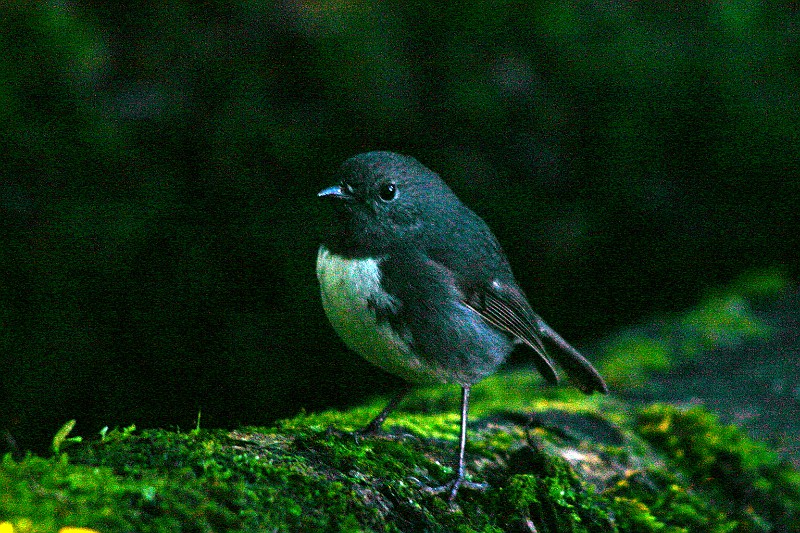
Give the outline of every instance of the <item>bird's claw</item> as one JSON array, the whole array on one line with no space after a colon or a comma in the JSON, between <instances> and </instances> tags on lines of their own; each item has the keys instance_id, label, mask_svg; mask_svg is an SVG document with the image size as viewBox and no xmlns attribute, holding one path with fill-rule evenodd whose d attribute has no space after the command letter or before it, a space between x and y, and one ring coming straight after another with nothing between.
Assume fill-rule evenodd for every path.
<instances>
[{"instance_id":1,"label":"bird's claw","mask_svg":"<svg viewBox=\"0 0 800 533\"><path fill-rule=\"evenodd\" d=\"M433 487L428 486L417 480L415 480L421 487L422 490L427 493L433 495L437 495L445 493L449 493L448 499L449 503L454 501L460 488L465 488L469 490L473 490L482 492L488 489L489 487L488 483L479 483L466 480L467 479L457 477L449 482L439 486Z\"/></svg>"}]
</instances>

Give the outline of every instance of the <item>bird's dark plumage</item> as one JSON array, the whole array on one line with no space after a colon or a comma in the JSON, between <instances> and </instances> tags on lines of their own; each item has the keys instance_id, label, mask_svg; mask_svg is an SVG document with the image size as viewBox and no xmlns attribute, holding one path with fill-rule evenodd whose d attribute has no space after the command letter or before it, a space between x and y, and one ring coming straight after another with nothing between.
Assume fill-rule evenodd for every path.
<instances>
[{"instance_id":1,"label":"bird's dark plumage","mask_svg":"<svg viewBox=\"0 0 800 533\"><path fill-rule=\"evenodd\" d=\"M586 393L607 391L605 384L592 365L533 312L523 292L514 278L507 260L498 242L484 221L462 203L440 178L413 158L387 152L371 152L353 157L343 164L337 177L336 194L327 193L336 200L337 216L324 245L333 254L351 259L381 258L381 286L393 298L384 306L372 304L378 318L387 322L413 345L413 349L424 359L449 367L460 366L447 381L475 383L493 371L509 352L514 340L530 347L536 355L536 367L548 382L559 380L551 356L566 372L571 382ZM498 353L497 346L502 340L489 342L488 354L475 353L474 345L462 337L470 333L458 327L449 332L447 325L455 321L447 315L455 312L455 319L467 312L459 304L472 311L495 331L507 337L506 348ZM394 198L387 200L380 196L390 184L395 187ZM542 339L548 339L556 349L549 354ZM469 358L480 368L467 369ZM459 347L473 351L458 354Z\"/></svg>"},{"instance_id":2,"label":"bird's dark plumage","mask_svg":"<svg viewBox=\"0 0 800 533\"><path fill-rule=\"evenodd\" d=\"M608 392L604 381L590 363L533 312L523 291L518 285L498 241L483 220L461 202L439 176L412 158L389 152L372 152L349 158L340 168L336 184L318 193L333 202L334 216L318 255L317 270L326 315L347 345L370 361L412 383L458 383L463 388L462 434L466 424L466 404L471 386L494 372L517 344L525 344L534 351L536 367L549 383L558 381L554 360L583 393ZM452 498L463 480L463 437L458 477L451 491ZM384 411L370 427L378 427L385 417ZM556 348L548 353L545 342Z\"/></svg>"}]
</instances>

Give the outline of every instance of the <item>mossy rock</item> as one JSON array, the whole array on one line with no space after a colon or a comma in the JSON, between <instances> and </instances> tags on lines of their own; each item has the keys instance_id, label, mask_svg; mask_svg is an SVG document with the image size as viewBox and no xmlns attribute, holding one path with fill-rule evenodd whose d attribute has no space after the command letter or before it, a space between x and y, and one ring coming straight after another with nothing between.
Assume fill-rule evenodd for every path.
<instances>
[{"instance_id":1,"label":"mossy rock","mask_svg":"<svg viewBox=\"0 0 800 533\"><path fill-rule=\"evenodd\" d=\"M462 490L453 506L423 489L450 479L457 435L457 391L445 387L421 390L404 403L397 415L386 421L386 435L359 439L350 431L364 424L380 405L298 416L271 427L179 432L130 429L110 432L97 441L73 444L51 458L29 456L17 462L7 455L0 467L0 521L12 524L15 531L56 531L63 526L83 526L99 531L393 531L681 532L686 531L736 532L800 531L800 475L767 449L699 408L685 411L663 404L633 410L614 398L584 397L565 389L543 389L531 372L523 370L491 378L475 388L468 454L470 476L491 486L484 492Z\"/></svg>"}]
</instances>

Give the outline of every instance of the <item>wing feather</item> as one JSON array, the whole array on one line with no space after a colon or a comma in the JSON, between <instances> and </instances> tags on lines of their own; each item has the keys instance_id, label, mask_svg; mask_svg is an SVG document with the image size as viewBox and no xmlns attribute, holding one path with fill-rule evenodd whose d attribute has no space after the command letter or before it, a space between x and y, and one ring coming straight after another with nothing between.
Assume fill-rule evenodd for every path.
<instances>
[{"instance_id":1,"label":"wing feather","mask_svg":"<svg viewBox=\"0 0 800 533\"><path fill-rule=\"evenodd\" d=\"M556 361L566 372L571 381L582 391L589 394L595 391L606 393L608 389L602 378L590 362L532 311L523 293L515 286L495 280L489 286L472 292L465 303L481 316L486 321L495 327L512 335L535 351L538 356L536 362L537 368L549 382L557 382L557 375L542 339L546 338L559 348L552 354Z\"/></svg>"},{"instance_id":2,"label":"wing feather","mask_svg":"<svg viewBox=\"0 0 800 533\"><path fill-rule=\"evenodd\" d=\"M464 303L483 318L487 322L497 328L510 334L530 347L538 356L535 360L536 368L549 383L558 383L558 376L542 342L529 323L523 320L520 315L499 299L488 293L483 293L477 302L472 298Z\"/></svg>"}]
</instances>

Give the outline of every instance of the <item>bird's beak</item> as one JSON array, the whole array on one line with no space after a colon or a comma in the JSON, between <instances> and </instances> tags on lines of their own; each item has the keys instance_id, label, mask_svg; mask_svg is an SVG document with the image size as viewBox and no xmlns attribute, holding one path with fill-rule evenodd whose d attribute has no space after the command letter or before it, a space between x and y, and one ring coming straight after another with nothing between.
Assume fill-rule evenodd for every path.
<instances>
[{"instance_id":1,"label":"bird's beak","mask_svg":"<svg viewBox=\"0 0 800 533\"><path fill-rule=\"evenodd\" d=\"M318 197L334 198L343 200L350 199L352 196L339 184L324 189L318 193Z\"/></svg>"}]
</instances>

